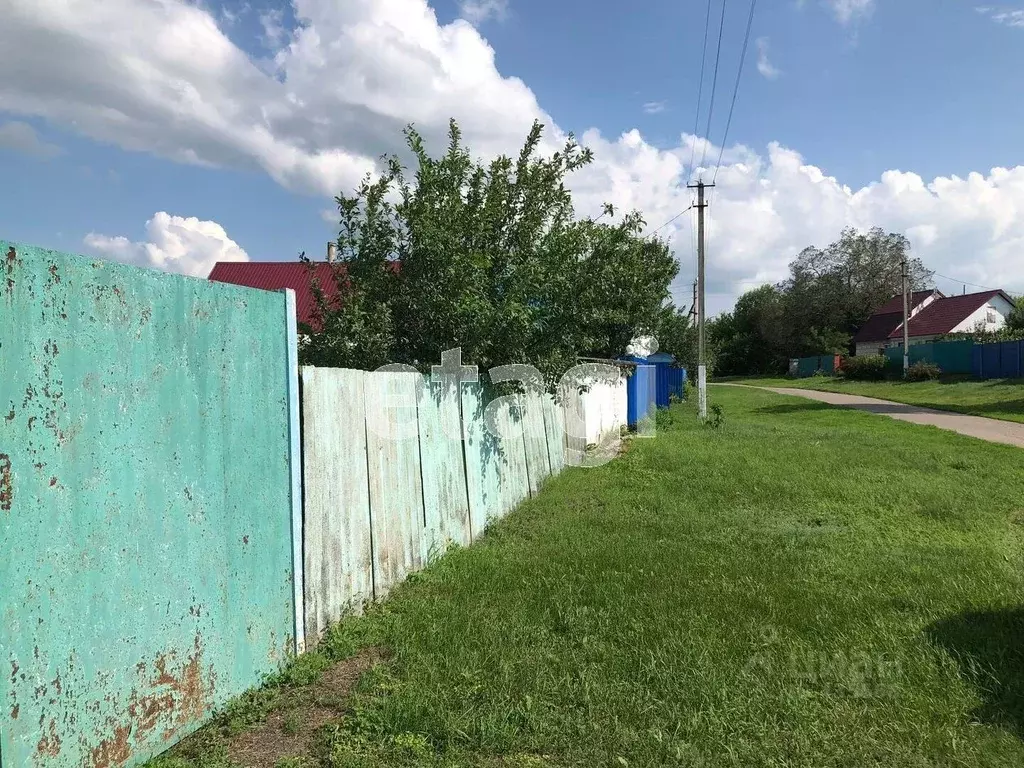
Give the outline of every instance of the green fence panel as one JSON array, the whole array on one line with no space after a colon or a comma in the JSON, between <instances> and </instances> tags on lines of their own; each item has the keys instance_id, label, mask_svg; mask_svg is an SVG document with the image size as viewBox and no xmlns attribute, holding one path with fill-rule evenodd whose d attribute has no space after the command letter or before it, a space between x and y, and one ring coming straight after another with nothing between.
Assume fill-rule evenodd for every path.
<instances>
[{"instance_id":1,"label":"green fence panel","mask_svg":"<svg viewBox=\"0 0 1024 768\"><path fill-rule=\"evenodd\" d=\"M972 373L972 354L974 342L967 340L942 342L933 344L933 361L941 368L944 373L955 374L967 374Z\"/></svg>"},{"instance_id":2,"label":"green fence panel","mask_svg":"<svg viewBox=\"0 0 1024 768\"><path fill-rule=\"evenodd\" d=\"M275 670L293 647L292 438L288 303L285 294L252 290L0 242L0 571L0 702L0 750L3 766L136 766L202 724L213 710Z\"/></svg>"},{"instance_id":3,"label":"green fence panel","mask_svg":"<svg viewBox=\"0 0 1024 768\"><path fill-rule=\"evenodd\" d=\"M807 357L799 359L798 370L798 377L808 377L813 375L818 368L819 361L819 357Z\"/></svg>"}]
</instances>

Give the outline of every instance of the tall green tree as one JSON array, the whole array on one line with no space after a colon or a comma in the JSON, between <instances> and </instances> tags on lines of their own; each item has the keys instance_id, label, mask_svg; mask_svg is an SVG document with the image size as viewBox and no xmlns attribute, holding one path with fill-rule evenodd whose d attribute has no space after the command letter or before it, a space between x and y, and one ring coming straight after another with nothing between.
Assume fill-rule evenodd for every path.
<instances>
[{"instance_id":1,"label":"tall green tree","mask_svg":"<svg viewBox=\"0 0 1024 768\"><path fill-rule=\"evenodd\" d=\"M790 265L790 277L780 287L785 296L786 325L791 337L783 341L788 354L794 357L845 351L850 339L877 308L902 291L902 264L906 258L911 286L916 291L929 285L933 273L927 270L921 260L909 256L911 244L904 235L873 228L864 233L848 227L842 231L838 240L823 249L812 247L804 249Z\"/></svg>"},{"instance_id":2,"label":"tall green tree","mask_svg":"<svg viewBox=\"0 0 1024 768\"><path fill-rule=\"evenodd\" d=\"M341 221L337 278L342 299L336 306L319 296L320 332L311 334L303 358L316 364L374 368L385 358L428 370L446 349L462 347L464 360L485 370L498 365L525 363L537 366L550 386L583 354L619 355L633 336L653 332L677 267L665 242L640 236L644 223L638 213L626 214L617 225L576 217L566 179L592 161L592 153L570 136L561 151L545 157L539 153L543 126L535 123L516 159L502 156L484 165L474 160L463 142L457 123L451 121L447 151L441 157L431 157L420 135L410 126L405 136L416 166L412 176L397 158L388 159L387 172L374 182L368 179L351 195L337 197Z\"/></svg>"},{"instance_id":3,"label":"tall green tree","mask_svg":"<svg viewBox=\"0 0 1024 768\"><path fill-rule=\"evenodd\" d=\"M1024 296L1020 296L1016 301L1014 308L1007 317L1007 327L1012 331L1024 331Z\"/></svg>"}]
</instances>

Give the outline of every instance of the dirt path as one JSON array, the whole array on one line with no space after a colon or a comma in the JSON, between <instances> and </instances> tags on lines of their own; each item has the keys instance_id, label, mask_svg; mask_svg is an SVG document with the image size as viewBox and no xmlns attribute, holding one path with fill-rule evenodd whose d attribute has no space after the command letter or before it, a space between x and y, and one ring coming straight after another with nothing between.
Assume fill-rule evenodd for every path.
<instances>
[{"instance_id":1,"label":"dirt path","mask_svg":"<svg viewBox=\"0 0 1024 768\"><path fill-rule=\"evenodd\" d=\"M838 406L874 413L909 422L934 426L988 441L1024 447L1024 424L937 410L862 396L804 389L772 387L748 387L766 390L780 394L798 396ZM745 385L722 383L714 386L741 386Z\"/></svg>"}]
</instances>

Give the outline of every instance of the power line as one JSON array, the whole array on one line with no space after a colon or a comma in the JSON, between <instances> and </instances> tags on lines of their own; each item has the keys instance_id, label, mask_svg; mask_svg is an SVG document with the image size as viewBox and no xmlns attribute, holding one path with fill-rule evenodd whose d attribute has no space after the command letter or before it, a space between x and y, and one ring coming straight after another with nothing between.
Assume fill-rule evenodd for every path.
<instances>
[{"instance_id":1,"label":"power line","mask_svg":"<svg viewBox=\"0 0 1024 768\"><path fill-rule=\"evenodd\" d=\"M701 167L704 167L706 156L714 105L721 52L721 48L724 29L724 22L727 3L727 0L722 0L722 11L721 15L715 66L713 78L712 89L709 105L707 125L705 132L705 141L702 154Z\"/></svg>"},{"instance_id":2,"label":"power line","mask_svg":"<svg viewBox=\"0 0 1024 768\"><path fill-rule=\"evenodd\" d=\"M642 236L647 237L656 233L676 220L686 213L694 208L694 206L691 202L691 205L674 216L663 224Z\"/></svg>"},{"instance_id":3,"label":"power line","mask_svg":"<svg viewBox=\"0 0 1024 768\"><path fill-rule=\"evenodd\" d=\"M691 156L689 166L689 172L691 177L693 177L697 132L699 126L700 108L702 100L702 95L705 69L711 7L711 0L708 0L707 7L705 29L701 63L701 70L693 134L693 141L691 145Z\"/></svg>"},{"instance_id":4,"label":"power line","mask_svg":"<svg viewBox=\"0 0 1024 768\"><path fill-rule=\"evenodd\" d=\"M722 161L732 120L737 98L738 92L744 68L745 58L747 53L753 22L756 4L756 0L751 0L750 10L743 44L741 53L740 62L730 108L723 138L720 149L720 152L713 178L713 182L717 179L717 175Z\"/></svg>"},{"instance_id":5,"label":"power line","mask_svg":"<svg viewBox=\"0 0 1024 768\"><path fill-rule=\"evenodd\" d=\"M987 286L977 284L964 280L940 274L936 272L932 272L934 276L949 280L954 282L980 289L992 291L997 290L1003 290L1001 289L997 289ZM1005 292L1012 296L1017 294L1006 291Z\"/></svg>"}]
</instances>

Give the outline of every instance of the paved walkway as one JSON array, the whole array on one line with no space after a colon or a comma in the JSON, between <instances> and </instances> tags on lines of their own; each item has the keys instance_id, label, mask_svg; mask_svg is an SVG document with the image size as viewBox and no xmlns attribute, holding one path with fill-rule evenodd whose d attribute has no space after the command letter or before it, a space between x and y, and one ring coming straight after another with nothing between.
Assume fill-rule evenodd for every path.
<instances>
[{"instance_id":1,"label":"paved walkway","mask_svg":"<svg viewBox=\"0 0 1024 768\"><path fill-rule=\"evenodd\" d=\"M888 416L892 418L919 424L931 425L991 442L1008 444L1024 448L1024 424L933 409L861 396L821 391L792 388L762 387L748 387L771 391L780 394L798 396L834 405ZM747 386L723 383L715 386Z\"/></svg>"}]
</instances>

